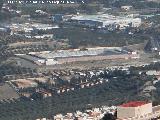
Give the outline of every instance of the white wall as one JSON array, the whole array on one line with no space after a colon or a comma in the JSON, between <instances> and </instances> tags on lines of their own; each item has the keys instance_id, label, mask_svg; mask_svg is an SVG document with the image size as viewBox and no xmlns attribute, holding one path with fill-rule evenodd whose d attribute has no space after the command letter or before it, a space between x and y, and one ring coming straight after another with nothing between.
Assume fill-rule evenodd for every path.
<instances>
[{"instance_id":1,"label":"white wall","mask_svg":"<svg viewBox=\"0 0 160 120\"><path fill-rule=\"evenodd\" d=\"M38 62L41 62L39 63L44 64L45 62L45 60L43 59L39 59Z\"/></svg>"},{"instance_id":2,"label":"white wall","mask_svg":"<svg viewBox=\"0 0 160 120\"><path fill-rule=\"evenodd\" d=\"M150 103L137 107L123 107L121 106L117 107L117 117L121 119L133 117L137 117L142 116L147 114L152 113L152 103Z\"/></svg>"},{"instance_id":3,"label":"white wall","mask_svg":"<svg viewBox=\"0 0 160 120\"><path fill-rule=\"evenodd\" d=\"M57 61L53 59L47 59L46 61L46 65L53 65L58 64L58 61Z\"/></svg>"},{"instance_id":4,"label":"white wall","mask_svg":"<svg viewBox=\"0 0 160 120\"><path fill-rule=\"evenodd\" d=\"M135 117L135 108L133 107L117 107L117 118L122 119L131 117Z\"/></svg>"},{"instance_id":5,"label":"white wall","mask_svg":"<svg viewBox=\"0 0 160 120\"><path fill-rule=\"evenodd\" d=\"M142 116L147 114L152 113L152 103L147 103L149 104L146 104L142 106L136 107L136 108L135 111L136 109L135 114L137 116Z\"/></svg>"}]
</instances>

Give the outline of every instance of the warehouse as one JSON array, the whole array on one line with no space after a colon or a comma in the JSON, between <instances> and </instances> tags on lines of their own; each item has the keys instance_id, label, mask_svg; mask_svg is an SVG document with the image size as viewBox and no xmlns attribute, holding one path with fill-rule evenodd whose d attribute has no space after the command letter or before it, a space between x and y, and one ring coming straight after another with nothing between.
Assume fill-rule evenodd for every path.
<instances>
[{"instance_id":1,"label":"warehouse","mask_svg":"<svg viewBox=\"0 0 160 120\"><path fill-rule=\"evenodd\" d=\"M74 16L70 19L74 20L86 22L87 25L88 21L97 21L97 22L102 24L103 27L105 27L109 25L119 25L121 30L122 29L123 29L131 24L131 27L138 27L140 26L142 21L141 22L141 18L138 18L126 16L117 16L106 14L99 14L95 15L80 15Z\"/></svg>"},{"instance_id":2,"label":"warehouse","mask_svg":"<svg viewBox=\"0 0 160 120\"><path fill-rule=\"evenodd\" d=\"M134 59L139 58L139 55L134 53L134 54L131 53L127 51L126 50L119 47L99 47L95 48L88 48L81 50L83 49L75 49L63 50L51 51L37 52L33 52L26 55L16 55L22 58L33 62L39 65L50 65L61 64L74 62L81 61L89 61L102 60L127 59Z\"/></svg>"}]
</instances>

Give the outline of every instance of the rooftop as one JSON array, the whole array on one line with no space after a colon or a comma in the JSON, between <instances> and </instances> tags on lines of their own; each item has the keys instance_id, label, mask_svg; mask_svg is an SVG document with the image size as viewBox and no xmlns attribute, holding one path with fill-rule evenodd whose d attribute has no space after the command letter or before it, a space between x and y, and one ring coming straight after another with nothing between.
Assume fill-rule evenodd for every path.
<instances>
[{"instance_id":1,"label":"rooftop","mask_svg":"<svg viewBox=\"0 0 160 120\"><path fill-rule=\"evenodd\" d=\"M77 20L89 20L103 22L104 26L107 25L115 23L120 24L126 22L124 23L132 22L141 21L141 19L140 18L136 18L128 16L117 16L106 14L97 14L95 15L82 15L74 16L70 19Z\"/></svg>"},{"instance_id":2,"label":"rooftop","mask_svg":"<svg viewBox=\"0 0 160 120\"><path fill-rule=\"evenodd\" d=\"M141 106L147 104L147 102L143 101L130 101L132 102L125 103L119 106L124 107L136 107Z\"/></svg>"},{"instance_id":3,"label":"rooftop","mask_svg":"<svg viewBox=\"0 0 160 120\"><path fill-rule=\"evenodd\" d=\"M70 50L64 50L54 51L47 53L42 53L38 54L38 53L35 55L41 58L58 58L73 57L88 56L103 55L112 55L123 54L127 54L127 51L125 51L118 47L116 48L103 47L100 47L96 48L88 48L85 50L76 49Z\"/></svg>"}]
</instances>

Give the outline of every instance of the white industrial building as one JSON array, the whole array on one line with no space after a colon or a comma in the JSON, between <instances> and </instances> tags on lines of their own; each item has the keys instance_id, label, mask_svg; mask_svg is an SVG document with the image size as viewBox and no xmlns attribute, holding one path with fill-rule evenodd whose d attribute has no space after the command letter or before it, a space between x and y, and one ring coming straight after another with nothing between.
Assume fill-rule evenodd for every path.
<instances>
[{"instance_id":1,"label":"white industrial building","mask_svg":"<svg viewBox=\"0 0 160 120\"><path fill-rule=\"evenodd\" d=\"M134 7L127 5L129 6L121 6L121 9L126 10L126 11L132 9Z\"/></svg>"},{"instance_id":2,"label":"white industrial building","mask_svg":"<svg viewBox=\"0 0 160 120\"><path fill-rule=\"evenodd\" d=\"M119 47L99 47L95 48L87 48L84 50L78 49L62 50L52 51L36 52L32 52L26 55L17 55L20 57L24 59L26 59L35 63L39 65L50 65L61 64L74 62L81 61L89 61L102 60L127 59L135 59L139 58L139 55L137 54L133 54Z\"/></svg>"},{"instance_id":3,"label":"white industrial building","mask_svg":"<svg viewBox=\"0 0 160 120\"><path fill-rule=\"evenodd\" d=\"M138 27L140 26L142 21L141 22L141 18L139 18L128 16L115 16L107 14L98 14L96 15L80 15L74 16L70 19L75 20L88 20L101 22L103 23L103 27L110 25L116 24L120 26L120 29L122 29L128 26L129 26L130 23L132 27Z\"/></svg>"}]
</instances>

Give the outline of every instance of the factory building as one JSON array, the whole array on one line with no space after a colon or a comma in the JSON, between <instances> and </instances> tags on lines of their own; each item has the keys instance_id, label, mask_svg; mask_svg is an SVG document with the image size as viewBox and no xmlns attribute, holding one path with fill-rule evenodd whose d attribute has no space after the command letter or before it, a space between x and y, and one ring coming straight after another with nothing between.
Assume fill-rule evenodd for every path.
<instances>
[{"instance_id":1,"label":"factory building","mask_svg":"<svg viewBox=\"0 0 160 120\"><path fill-rule=\"evenodd\" d=\"M120 29L125 29L123 28L130 26L131 24L131 27L138 27L140 26L142 21L141 22L141 18L139 18L128 16L117 16L106 14L99 14L95 15L80 15L74 16L70 19L75 21L77 20L78 22L76 23L81 23L82 21L84 25L87 24L88 24L88 22L92 24L92 25L96 23L94 22L98 22L95 24L99 23L97 24L101 24L102 27L105 27L109 25L119 25L120 27Z\"/></svg>"},{"instance_id":2,"label":"factory building","mask_svg":"<svg viewBox=\"0 0 160 120\"><path fill-rule=\"evenodd\" d=\"M144 116L152 113L152 103L148 103L143 101L133 101L135 102L131 102L123 104L117 107L117 118L121 120L124 119L134 118L137 119Z\"/></svg>"},{"instance_id":3,"label":"factory building","mask_svg":"<svg viewBox=\"0 0 160 120\"><path fill-rule=\"evenodd\" d=\"M122 49L124 48L116 47L99 47L95 48L87 48L84 50L79 49L61 50L53 51L35 52L35 53L33 52L26 55L16 55L22 58L33 62L39 65L50 65L61 64L74 62L83 61L89 61L104 60L108 60L125 59L135 59L139 58L139 55L137 54L133 54L128 51L124 50Z\"/></svg>"}]
</instances>

